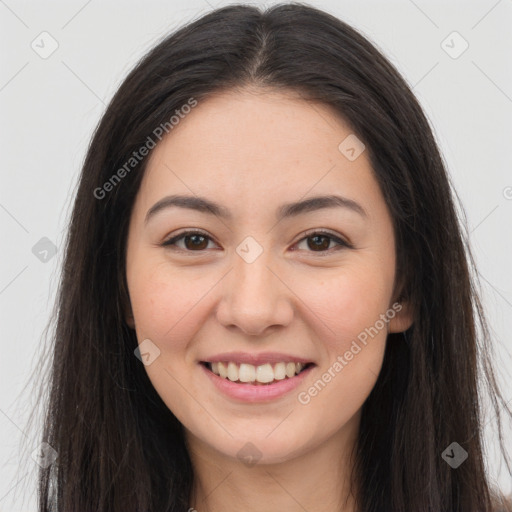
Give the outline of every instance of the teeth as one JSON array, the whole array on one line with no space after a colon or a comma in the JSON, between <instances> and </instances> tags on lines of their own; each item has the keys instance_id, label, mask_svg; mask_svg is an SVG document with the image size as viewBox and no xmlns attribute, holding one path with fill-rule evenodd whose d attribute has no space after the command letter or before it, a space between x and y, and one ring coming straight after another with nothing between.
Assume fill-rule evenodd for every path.
<instances>
[{"instance_id":1,"label":"teeth","mask_svg":"<svg viewBox=\"0 0 512 512\"><path fill-rule=\"evenodd\" d=\"M274 367L274 379L277 380L283 380L286 376L286 367L285 363L277 363Z\"/></svg>"},{"instance_id":2,"label":"teeth","mask_svg":"<svg viewBox=\"0 0 512 512\"><path fill-rule=\"evenodd\" d=\"M215 370L212 363L212 371L217 374L221 376L223 378L227 378L227 367L221 362L219 362L218 365L218 371L215 371Z\"/></svg>"},{"instance_id":3,"label":"teeth","mask_svg":"<svg viewBox=\"0 0 512 512\"><path fill-rule=\"evenodd\" d=\"M291 378L300 373L306 365L302 363L288 362L279 362L273 366L268 363L259 366L243 363L239 365L233 362L218 362L210 364L211 371L222 378L226 378L233 382L253 383L253 382L265 384L271 383L275 380L284 380L286 377Z\"/></svg>"},{"instance_id":4,"label":"teeth","mask_svg":"<svg viewBox=\"0 0 512 512\"><path fill-rule=\"evenodd\" d=\"M286 364L286 376L290 378L294 376L296 372L296 367L295 363L291 362L290 362Z\"/></svg>"},{"instance_id":5,"label":"teeth","mask_svg":"<svg viewBox=\"0 0 512 512\"><path fill-rule=\"evenodd\" d=\"M254 366L252 365L246 364L242 364L240 365L239 374L239 380L242 382L254 382L256 379L256 371Z\"/></svg>"},{"instance_id":6,"label":"teeth","mask_svg":"<svg viewBox=\"0 0 512 512\"><path fill-rule=\"evenodd\" d=\"M233 381L237 381L238 379L238 366L234 363L229 361L227 371L227 376L229 380Z\"/></svg>"},{"instance_id":7,"label":"teeth","mask_svg":"<svg viewBox=\"0 0 512 512\"><path fill-rule=\"evenodd\" d=\"M273 381L274 379L274 372L272 366L269 364L263 364L265 365L261 365L256 368L256 378L258 382L264 383L268 383Z\"/></svg>"}]
</instances>

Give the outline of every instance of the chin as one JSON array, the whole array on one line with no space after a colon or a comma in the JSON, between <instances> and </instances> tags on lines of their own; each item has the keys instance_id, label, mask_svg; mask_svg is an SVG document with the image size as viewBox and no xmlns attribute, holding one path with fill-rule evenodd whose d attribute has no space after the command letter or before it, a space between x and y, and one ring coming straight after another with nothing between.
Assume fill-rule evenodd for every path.
<instances>
[{"instance_id":1,"label":"chin","mask_svg":"<svg viewBox=\"0 0 512 512\"><path fill-rule=\"evenodd\" d=\"M283 428L281 432L271 432L275 425L271 429L265 429L264 433L259 430L253 434L246 429L241 429L239 435L232 431L233 437L225 436L225 442L219 442L219 439L203 439L211 448L227 457L235 459L249 466L268 464L277 464L289 461L300 455L306 451L310 440L305 438L303 434L299 436L291 436L289 432Z\"/></svg>"}]
</instances>

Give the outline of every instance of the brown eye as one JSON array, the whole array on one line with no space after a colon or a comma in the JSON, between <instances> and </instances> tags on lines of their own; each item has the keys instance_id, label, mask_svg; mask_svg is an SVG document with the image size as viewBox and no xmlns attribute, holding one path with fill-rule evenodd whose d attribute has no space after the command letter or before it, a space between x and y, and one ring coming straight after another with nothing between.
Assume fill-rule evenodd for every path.
<instances>
[{"instance_id":1,"label":"brown eye","mask_svg":"<svg viewBox=\"0 0 512 512\"><path fill-rule=\"evenodd\" d=\"M185 248L193 250L198 249L204 249L208 246L207 237L197 234L189 235L184 237Z\"/></svg>"},{"instance_id":2,"label":"brown eye","mask_svg":"<svg viewBox=\"0 0 512 512\"><path fill-rule=\"evenodd\" d=\"M187 231L189 232L184 232L162 243L162 246L167 247L172 247L174 246L185 251L194 252L200 252L208 247L208 243L211 239L207 235L197 231ZM183 240L184 246L179 246L176 242Z\"/></svg>"},{"instance_id":3,"label":"brown eye","mask_svg":"<svg viewBox=\"0 0 512 512\"><path fill-rule=\"evenodd\" d=\"M329 248L330 242L331 242L330 237L323 235L317 235L313 236L307 237L308 243L308 247L315 251L320 250L326 250ZM310 244L309 241L313 241Z\"/></svg>"},{"instance_id":4,"label":"brown eye","mask_svg":"<svg viewBox=\"0 0 512 512\"><path fill-rule=\"evenodd\" d=\"M308 247L305 249L307 252L326 253L325 255L331 254L334 251L344 248L352 248L351 244L332 234L327 232L318 231L310 233L310 234L302 239L298 244L299 245L305 241ZM334 247L330 248L331 241L335 243Z\"/></svg>"}]
</instances>

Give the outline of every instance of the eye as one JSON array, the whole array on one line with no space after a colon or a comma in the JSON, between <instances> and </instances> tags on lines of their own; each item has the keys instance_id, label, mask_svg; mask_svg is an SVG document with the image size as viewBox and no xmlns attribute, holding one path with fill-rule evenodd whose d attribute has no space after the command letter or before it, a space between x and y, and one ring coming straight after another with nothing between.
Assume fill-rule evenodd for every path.
<instances>
[{"instance_id":1,"label":"eye","mask_svg":"<svg viewBox=\"0 0 512 512\"><path fill-rule=\"evenodd\" d=\"M307 247L312 250L308 252L332 253L333 250L338 250L342 248L352 248L353 246L347 242L327 231L320 231L316 231L310 232L302 239L298 243L306 242ZM334 248L330 248L330 244L334 241L336 245Z\"/></svg>"},{"instance_id":2,"label":"eye","mask_svg":"<svg viewBox=\"0 0 512 512\"><path fill-rule=\"evenodd\" d=\"M338 250L342 248L354 248L351 244L345 241L329 232L316 230L309 233L299 241L296 246L305 241L310 251L307 252L330 253L334 250ZM208 242L213 239L204 232L196 230L192 231L186 231L179 234L160 244L165 247L176 247L187 252L201 252L208 248ZM176 244L182 241L185 247ZM330 247L333 241L337 245L334 247Z\"/></svg>"},{"instance_id":3,"label":"eye","mask_svg":"<svg viewBox=\"0 0 512 512\"><path fill-rule=\"evenodd\" d=\"M179 249L185 250L191 252L200 251L207 248L208 242L211 238L206 233L199 231L186 231L160 244L165 247L173 246L177 246ZM182 240L184 241L185 247L180 247L175 243Z\"/></svg>"}]
</instances>

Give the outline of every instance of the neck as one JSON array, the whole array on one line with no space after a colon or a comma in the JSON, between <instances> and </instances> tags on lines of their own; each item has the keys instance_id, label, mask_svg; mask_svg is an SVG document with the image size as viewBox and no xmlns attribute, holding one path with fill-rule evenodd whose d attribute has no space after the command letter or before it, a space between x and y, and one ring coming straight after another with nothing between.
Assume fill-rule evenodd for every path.
<instances>
[{"instance_id":1,"label":"neck","mask_svg":"<svg viewBox=\"0 0 512 512\"><path fill-rule=\"evenodd\" d=\"M356 440L357 428L344 428L323 442L320 446L280 463L259 463L249 466L236 459L223 455L188 432L187 442L194 470L194 480L190 500L191 511L204 512L268 512L268 510L285 510L289 512L303 512L308 509L317 512L352 512L356 510L354 497L350 488L350 479L353 466L353 451ZM358 425L358 418L352 418Z\"/></svg>"}]
</instances>

